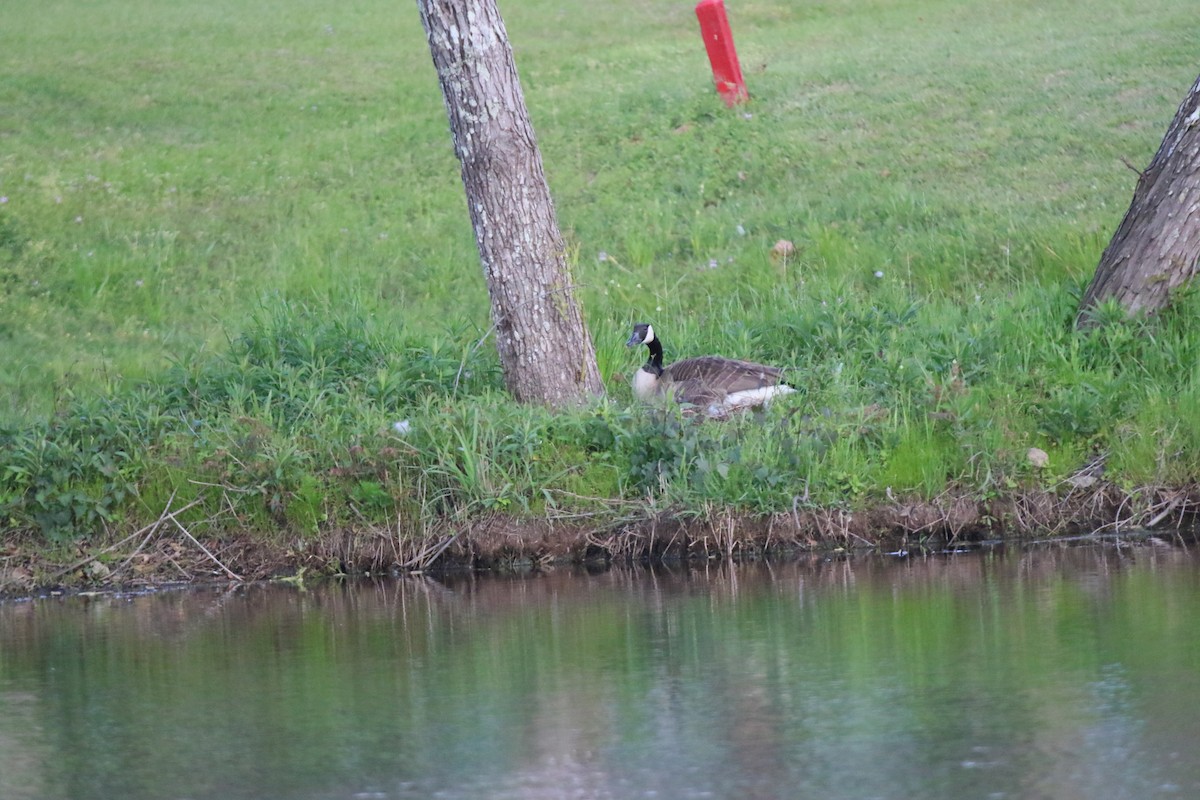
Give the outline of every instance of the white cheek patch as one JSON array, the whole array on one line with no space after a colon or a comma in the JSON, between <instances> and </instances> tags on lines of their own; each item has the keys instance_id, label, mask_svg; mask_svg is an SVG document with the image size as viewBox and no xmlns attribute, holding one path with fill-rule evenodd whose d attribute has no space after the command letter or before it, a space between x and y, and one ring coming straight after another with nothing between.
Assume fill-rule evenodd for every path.
<instances>
[{"instance_id":1,"label":"white cheek patch","mask_svg":"<svg viewBox=\"0 0 1200 800\"><path fill-rule=\"evenodd\" d=\"M643 344L648 344L654 340L655 336L652 326L648 324L646 334L643 340Z\"/></svg>"}]
</instances>

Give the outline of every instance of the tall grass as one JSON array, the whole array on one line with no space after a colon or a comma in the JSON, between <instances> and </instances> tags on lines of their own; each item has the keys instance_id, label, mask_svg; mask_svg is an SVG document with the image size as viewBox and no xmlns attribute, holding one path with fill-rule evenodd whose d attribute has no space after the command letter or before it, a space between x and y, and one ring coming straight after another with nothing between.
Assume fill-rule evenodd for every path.
<instances>
[{"instance_id":1,"label":"tall grass","mask_svg":"<svg viewBox=\"0 0 1200 800\"><path fill-rule=\"evenodd\" d=\"M169 497L214 496L197 514L231 513L238 524L295 529L502 509L534 514L648 494L679 505L722 502L753 510L872 503L891 491L932 497L952 486L982 494L1027 482L1049 486L1102 454L1112 479L1128 487L1195 478L1196 337L1191 296L1161 320L1112 324L1090 338L1070 330L1077 297L1126 205L1136 176L1121 163L1146 164L1196 69L1191 4L1180 1L1065 3L903 1L729 4L753 103L728 112L715 97L689 3L521 3L502 6L610 398L576 415L513 407L502 393L486 322L486 299L440 99L415 9L388 3L159 3L142 0L11 2L0 27L0 198L0 444L0 504L9 528L32 528L64 541L102 523L158 514ZM788 365L802 391L770 412L718 427L632 409L626 381L639 360L621 346L634 318L655 320L674 357L715 352ZM795 257L773 261L769 248L780 237L796 243ZM1031 445L1050 452L1050 467L1038 472L1024 457Z\"/></svg>"}]
</instances>

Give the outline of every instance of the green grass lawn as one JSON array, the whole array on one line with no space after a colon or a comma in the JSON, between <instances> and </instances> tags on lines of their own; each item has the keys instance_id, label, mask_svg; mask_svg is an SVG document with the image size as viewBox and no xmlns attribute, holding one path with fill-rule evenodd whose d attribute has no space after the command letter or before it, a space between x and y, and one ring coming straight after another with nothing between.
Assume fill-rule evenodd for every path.
<instances>
[{"instance_id":1,"label":"green grass lawn","mask_svg":"<svg viewBox=\"0 0 1200 800\"><path fill-rule=\"evenodd\" d=\"M1136 176L1122 162L1145 166L1197 71L1194 3L1183 0L735 2L728 9L753 102L730 112L716 98L690 2L501 2L611 402L599 411L557 417L510 406L499 392L491 344L473 346L488 325L487 300L437 84L414 3L9 0L0 35L0 410L9 454L0 494L11 527L74 531L99 519L159 513L166 498L200 480L246 489L266 518L306 525L459 509L539 510L568 496L665 494L677 503L713 500L754 509L871 501L888 488L932 496L954 485L982 493L1062 478L1099 453L1124 487L1194 480L1200 463L1194 411L1200 410L1196 301L1153 323L1118 324L1090 339L1069 330L1076 299L1129 202ZM792 409L718 429L665 428L626 408L635 357L621 346L633 319L652 319L669 344L668 358L714 352L791 366L803 390ZM1033 445L1051 452L1050 472L1031 475L1023 453ZM781 263L768 256L776 239L795 242L797 257ZM428 485L389 465L409 458ZM403 439L390 426L404 418L420 431Z\"/></svg>"}]
</instances>

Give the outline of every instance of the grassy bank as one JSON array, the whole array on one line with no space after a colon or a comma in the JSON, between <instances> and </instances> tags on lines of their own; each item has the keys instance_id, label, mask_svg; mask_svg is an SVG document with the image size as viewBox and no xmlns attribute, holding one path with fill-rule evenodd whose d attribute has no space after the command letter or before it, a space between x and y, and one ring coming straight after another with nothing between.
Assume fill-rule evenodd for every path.
<instances>
[{"instance_id":1,"label":"grassy bank","mask_svg":"<svg viewBox=\"0 0 1200 800\"><path fill-rule=\"evenodd\" d=\"M631 530L665 514L793 519L798 543L825 514L876 517L880 531L1114 519L1146 521L1184 507L1200 461L1197 302L1187 295L1161 320L1114 323L1087 337L1069 327L1079 293L1126 206L1136 176L1121 163L1146 164L1196 70L1189 3L1104 1L1082 14L1075 3L836 2L729 6L753 104L730 113L716 101L688 3L524 4L503 9L610 395L594 407L565 415L514 406L503 394L486 322L486 300L439 96L415 10L372 2L341 10L304 2L250 10L229 2L176 6L143 1L42 4L19 0L0 34L6 80L0 88L0 340L0 508L7 539L51 543L69 564L78 546L174 520L201 539L239 530L286 553L329 552L332 532L385 531L392 561L416 559L424 542L485 519L549 520L579 530ZM788 365L802 391L768 412L719 426L631 408L627 380L639 359L621 346L634 318L654 320L673 357L713 352ZM772 261L769 248L781 237L797 244L795 258ZM1030 447L1049 454L1043 467L1029 460Z\"/></svg>"}]
</instances>

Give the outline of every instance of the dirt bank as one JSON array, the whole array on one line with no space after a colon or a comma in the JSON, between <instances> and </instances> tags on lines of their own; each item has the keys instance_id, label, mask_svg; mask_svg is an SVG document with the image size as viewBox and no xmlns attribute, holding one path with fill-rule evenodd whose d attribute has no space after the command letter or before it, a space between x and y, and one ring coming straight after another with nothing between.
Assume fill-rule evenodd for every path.
<instances>
[{"instance_id":1,"label":"dirt bank","mask_svg":"<svg viewBox=\"0 0 1200 800\"><path fill-rule=\"evenodd\" d=\"M986 501L948 494L930 501L896 501L865 511L802 508L769 515L749 515L717 507L688 512L625 509L625 514L530 519L498 514L463 520L439 520L416 532L377 528L342 529L305 536L251 533L210 526L193 530L159 521L131 534L115 532L62 549L48 549L31 535L9 534L0 555L0 596L18 596L61 588L145 587L186 582L245 581L298 574L376 573L458 568L497 569L553 563L650 561L666 558L731 558L800 551L906 547L977 541L986 538L1043 538L1101 531L1110 533L1152 527L1169 536L1192 522L1200 503L1200 487L1144 489L1132 494L1106 485L1062 494L1039 490Z\"/></svg>"}]
</instances>

